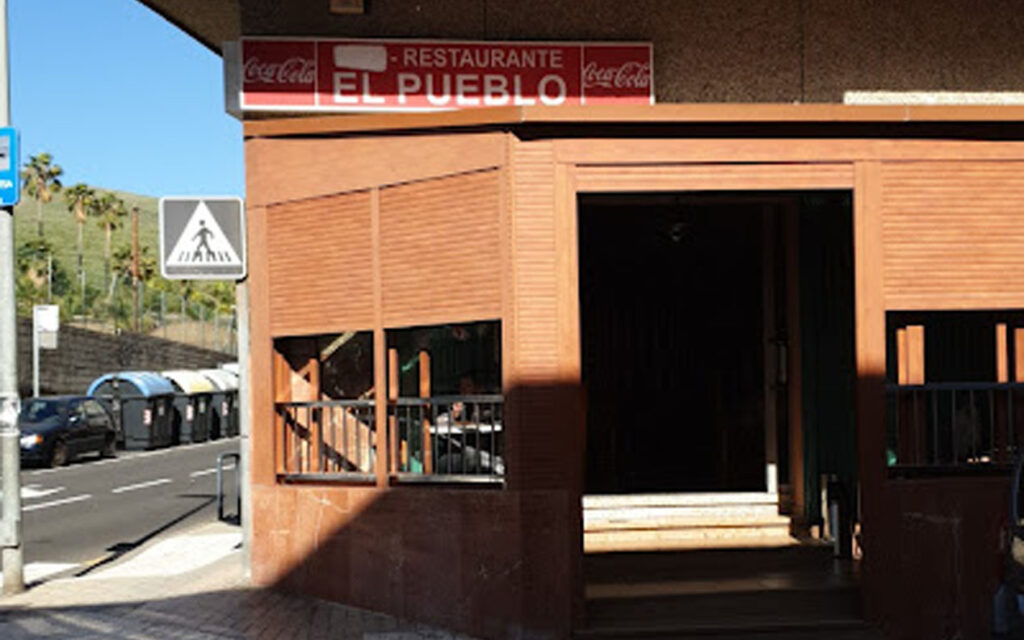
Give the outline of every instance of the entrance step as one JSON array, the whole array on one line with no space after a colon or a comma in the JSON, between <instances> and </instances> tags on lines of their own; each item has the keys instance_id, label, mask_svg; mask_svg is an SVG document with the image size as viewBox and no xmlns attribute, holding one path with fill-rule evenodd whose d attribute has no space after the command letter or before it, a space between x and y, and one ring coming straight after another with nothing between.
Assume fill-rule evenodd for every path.
<instances>
[{"instance_id":1,"label":"entrance step","mask_svg":"<svg viewBox=\"0 0 1024 640\"><path fill-rule=\"evenodd\" d=\"M590 495L583 498L584 548L586 552L669 550L716 548L776 547L797 543L790 533L790 519L778 514L778 495L766 493L689 493L681 494Z\"/></svg>"},{"instance_id":2,"label":"entrance step","mask_svg":"<svg viewBox=\"0 0 1024 640\"><path fill-rule=\"evenodd\" d=\"M618 553L586 556L586 626L575 634L577 638L702 637L760 639L821 637L860 640L880 638L862 622L858 584L850 564L833 562L828 548L794 546L776 549L692 551L671 553Z\"/></svg>"}]
</instances>

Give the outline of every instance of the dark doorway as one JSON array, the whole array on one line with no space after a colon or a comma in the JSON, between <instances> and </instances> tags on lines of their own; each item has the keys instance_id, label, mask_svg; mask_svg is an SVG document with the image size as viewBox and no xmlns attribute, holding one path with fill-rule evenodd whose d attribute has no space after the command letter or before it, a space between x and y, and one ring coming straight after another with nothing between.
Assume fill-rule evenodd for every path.
<instances>
[{"instance_id":1,"label":"dark doorway","mask_svg":"<svg viewBox=\"0 0 1024 640\"><path fill-rule=\"evenodd\" d=\"M765 221L780 206L737 195L707 195L583 196L579 203L580 300L583 379L588 395L587 493L613 493L765 490L765 389L764 356L765 328L765 246L776 240Z\"/></svg>"}]
</instances>

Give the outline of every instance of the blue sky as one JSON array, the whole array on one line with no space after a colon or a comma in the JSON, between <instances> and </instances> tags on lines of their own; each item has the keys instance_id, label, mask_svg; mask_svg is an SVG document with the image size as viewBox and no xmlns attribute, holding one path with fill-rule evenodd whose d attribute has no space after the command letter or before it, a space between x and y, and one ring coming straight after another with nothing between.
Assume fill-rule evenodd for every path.
<instances>
[{"instance_id":1,"label":"blue sky","mask_svg":"<svg viewBox=\"0 0 1024 640\"><path fill-rule=\"evenodd\" d=\"M48 150L65 172L64 185L77 182L153 196L198 194L219 195L245 195L241 124L224 112L221 59L135 0L8 0L11 77L12 124L21 132L22 162L30 155Z\"/></svg>"}]
</instances>

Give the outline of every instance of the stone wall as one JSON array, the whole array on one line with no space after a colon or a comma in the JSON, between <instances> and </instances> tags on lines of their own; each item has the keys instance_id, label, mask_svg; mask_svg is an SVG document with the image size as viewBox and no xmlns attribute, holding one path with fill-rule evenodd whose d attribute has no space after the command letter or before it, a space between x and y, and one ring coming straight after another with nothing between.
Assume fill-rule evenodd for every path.
<instances>
[{"instance_id":1,"label":"stone wall","mask_svg":"<svg viewBox=\"0 0 1024 640\"><path fill-rule=\"evenodd\" d=\"M71 326L61 326L57 350L40 350L40 388L43 395L84 393L93 380L106 373L122 370L152 370L157 371L179 368L202 368L215 367L222 363L236 360L234 356L156 337L127 333L114 335ZM19 318L18 333L18 361L19 389L22 397L29 397L32 388L31 319Z\"/></svg>"}]
</instances>

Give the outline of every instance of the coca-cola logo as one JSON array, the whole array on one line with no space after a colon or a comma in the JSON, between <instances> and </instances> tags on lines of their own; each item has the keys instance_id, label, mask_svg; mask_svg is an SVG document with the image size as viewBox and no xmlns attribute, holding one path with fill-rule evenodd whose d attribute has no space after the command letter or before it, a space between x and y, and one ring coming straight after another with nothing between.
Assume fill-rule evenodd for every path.
<instances>
[{"instance_id":1,"label":"coca-cola logo","mask_svg":"<svg viewBox=\"0 0 1024 640\"><path fill-rule=\"evenodd\" d=\"M315 61L298 56L289 58L283 61L265 62L254 56L247 59L243 66L243 80L247 83L280 84L313 84L315 80Z\"/></svg>"},{"instance_id":2,"label":"coca-cola logo","mask_svg":"<svg viewBox=\"0 0 1024 640\"><path fill-rule=\"evenodd\" d=\"M590 62L585 65L583 71L583 78L584 88L629 89L649 89L651 80L651 72L650 63L642 63L634 61L630 61L617 66L600 67L596 62Z\"/></svg>"}]
</instances>

